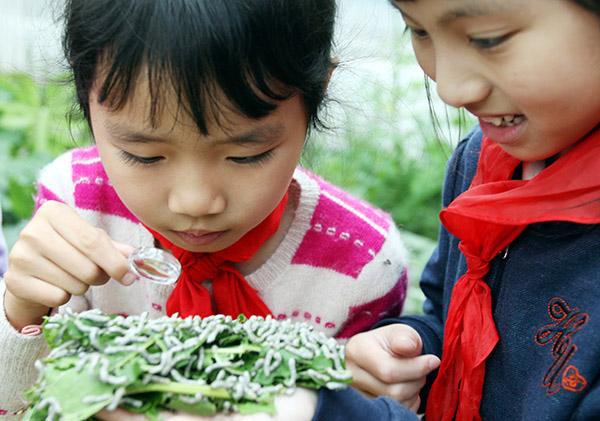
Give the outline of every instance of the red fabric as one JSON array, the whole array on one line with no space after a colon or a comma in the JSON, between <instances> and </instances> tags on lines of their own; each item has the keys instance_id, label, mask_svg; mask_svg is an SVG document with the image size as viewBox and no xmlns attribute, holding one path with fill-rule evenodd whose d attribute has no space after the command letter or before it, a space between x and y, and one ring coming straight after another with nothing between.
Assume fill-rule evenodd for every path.
<instances>
[{"instance_id":1,"label":"red fabric","mask_svg":"<svg viewBox=\"0 0 600 421\"><path fill-rule=\"evenodd\" d=\"M147 227L154 237L179 260L182 266L182 272L172 293L167 300L166 311L169 316L178 313L182 317L197 315L204 317L219 313L236 317L241 313L248 317L255 315L264 317L271 314L269 309L241 274L230 262L240 262L250 260L264 242L278 230L286 205L288 196L287 192L282 200L268 217L234 244L223 250L212 253L194 253L178 247L157 232ZM213 297L216 308L212 309L210 292L200 284L207 279L211 279Z\"/></svg>"},{"instance_id":2,"label":"red fabric","mask_svg":"<svg viewBox=\"0 0 600 421\"><path fill-rule=\"evenodd\" d=\"M445 327L442 363L429 395L426 416L428 420L480 420L479 411L482 395L486 359L499 340L492 315L491 291L484 278L489 269L489 262L515 239L529 224L547 221L567 221L585 224L600 224L600 132L597 131L575 146L531 180L512 180L513 173L520 162L503 151L501 147L484 136L476 175L469 189L454 200L440 215L443 225L462 242L458 246L467 259L467 272L458 281L453 290Z\"/></svg>"}]
</instances>

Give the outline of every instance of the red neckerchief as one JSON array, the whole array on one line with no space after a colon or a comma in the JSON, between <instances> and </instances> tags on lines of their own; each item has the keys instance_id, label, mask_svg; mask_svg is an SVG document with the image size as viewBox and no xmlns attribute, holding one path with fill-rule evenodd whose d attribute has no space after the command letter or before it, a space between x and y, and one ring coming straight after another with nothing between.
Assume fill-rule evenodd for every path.
<instances>
[{"instance_id":1,"label":"red neckerchief","mask_svg":"<svg viewBox=\"0 0 600 421\"><path fill-rule=\"evenodd\" d=\"M531 180L511 180L520 161L506 153L501 147L484 136L477 171L470 188L458 197L440 213L441 221L448 231L461 240L459 247L467 262L467 271L454 286L445 326L442 363L429 395L426 416L430 420L480 420L479 409L481 403L486 359L499 340L492 315L491 291L484 278L489 269L489 262L514 240L529 224L547 221L567 221L584 224L600 224L600 131L595 131Z\"/></svg>"},{"instance_id":2,"label":"red neckerchief","mask_svg":"<svg viewBox=\"0 0 600 421\"><path fill-rule=\"evenodd\" d=\"M213 253L199 253L191 252L176 246L161 235L150 228L146 227L163 246L172 252L182 265L182 272L173 291L167 300L166 311L169 316L178 313L182 317L197 315L205 317L216 313L230 315L235 318L241 313L248 317L255 315L264 317L271 314L269 309L242 275L230 262L248 261L266 241L278 230L287 202L287 192L281 201L269 216L235 243L227 248ZM212 309L210 292L200 284L207 279L212 279L212 287L213 297L216 308Z\"/></svg>"}]
</instances>

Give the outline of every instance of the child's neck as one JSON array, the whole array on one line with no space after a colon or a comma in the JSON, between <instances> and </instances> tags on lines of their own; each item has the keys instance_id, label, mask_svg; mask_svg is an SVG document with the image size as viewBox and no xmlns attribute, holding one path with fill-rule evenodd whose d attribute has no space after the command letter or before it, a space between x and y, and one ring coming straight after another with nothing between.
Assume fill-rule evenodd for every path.
<instances>
[{"instance_id":1,"label":"child's neck","mask_svg":"<svg viewBox=\"0 0 600 421\"><path fill-rule=\"evenodd\" d=\"M240 272L243 276L247 276L255 271L271 257L275 252L287 234L290 227L291 227L300 198L300 186L293 180L289 188L288 201L278 229L259 249L250 260L242 262L234 262L233 264Z\"/></svg>"},{"instance_id":2,"label":"child's neck","mask_svg":"<svg viewBox=\"0 0 600 421\"><path fill-rule=\"evenodd\" d=\"M547 158L543 160L535 161L524 161L522 167L522 180L529 180L533 178L538 174L545 168L549 166L573 147L575 145L571 145L557 154L551 157Z\"/></svg>"},{"instance_id":3,"label":"child's neck","mask_svg":"<svg viewBox=\"0 0 600 421\"><path fill-rule=\"evenodd\" d=\"M524 161L522 167L522 180L529 180L533 178L543 170L546 166L545 160L538 161Z\"/></svg>"}]
</instances>

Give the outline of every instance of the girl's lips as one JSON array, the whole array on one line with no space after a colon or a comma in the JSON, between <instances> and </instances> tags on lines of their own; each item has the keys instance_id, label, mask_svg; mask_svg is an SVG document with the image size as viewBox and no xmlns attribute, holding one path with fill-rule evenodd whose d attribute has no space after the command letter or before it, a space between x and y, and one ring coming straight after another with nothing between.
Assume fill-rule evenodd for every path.
<instances>
[{"instance_id":1,"label":"girl's lips","mask_svg":"<svg viewBox=\"0 0 600 421\"><path fill-rule=\"evenodd\" d=\"M218 231L214 232L204 231L188 231L182 232L178 231L176 233L182 241L193 246L206 246L211 244L220 238L227 231Z\"/></svg>"},{"instance_id":2,"label":"girl's lips","mask_svg":"<svg viewBox=\"0 0 600 421\"><path fill-rule=\"evenodd\" d=\"M497 126L492 123L483 120L479 117L479 123L482 130L487 137L498 144L507 145L517 142L525 129L527 119L525 118L519 123L509 126Z\"/></svg>"}]
</instances>

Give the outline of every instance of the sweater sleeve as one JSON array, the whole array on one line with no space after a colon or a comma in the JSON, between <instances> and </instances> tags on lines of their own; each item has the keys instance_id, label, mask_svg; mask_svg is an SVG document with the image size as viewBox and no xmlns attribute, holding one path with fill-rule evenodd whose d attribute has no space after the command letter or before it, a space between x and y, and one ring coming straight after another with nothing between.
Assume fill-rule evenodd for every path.
<instances>
[{"instance_id":1,"label":"sweater sleeve","mask_svg":"<svg viewBox=\"0 0 600 421\"><path fill-rule=\"evenodd\" d=\"M7 268L8 264L8 249L4 234L1 228L0 229L0 276L3 276ZM2 226L2 211L0 205L0 227Z\"/></svg>"},{"instance_id":2,"label":"sweater sleeve","mask_svg":"<svg viewBox=\"0 0 600 421\"><path fill-rule=\"evenodd\" d=\"M3 281L0 282L0 321L0 421L11 421L21 419L20 413L26 405L25 391L34 385L38 375L34 365L35 361L44 357L48 351L43 335L29 337L21 334L15 330L6 318L4 307L5 286Z\"/></svg>"}]
</instances>

